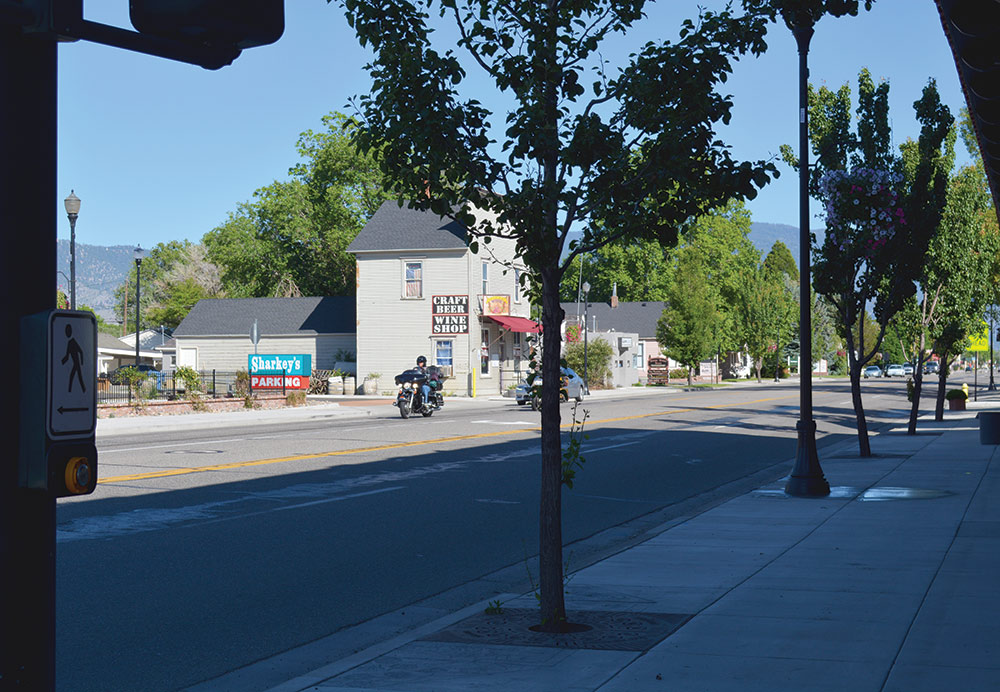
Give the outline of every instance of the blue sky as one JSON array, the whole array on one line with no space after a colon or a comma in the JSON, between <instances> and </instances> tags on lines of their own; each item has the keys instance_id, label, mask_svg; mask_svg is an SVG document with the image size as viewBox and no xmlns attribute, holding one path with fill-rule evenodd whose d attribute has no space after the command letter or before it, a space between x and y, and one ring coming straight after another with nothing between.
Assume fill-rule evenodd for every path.
<instances>
[{"instance_id":1,"label":"blue sky","mask_svg":"<svg viewBox=\"0 0 1000 692\"><path fill-rule=\"evenodd\" d=\"M321 0L286 0L286 29L278 43L246 51L233 65L214 71L83 42L59 45L59 214L64 219L61 200L73 189L83 202L77 227L77 242L101 245L142 245L184 239L196 242L260 187L285 177L297 160L294 144L302 130L319 128L321 116L333 110L350 111L349 100L370 87L363 66L367 59L337 5ZM819 22L810 51L811 81L835 88L848 81L856 89L856 74L862 66L891 83L891 113L895 145L919 134L911 106L930 76L936 79L943 100L956 115L963 102L955 69L933 0L878 0L870 13ZM761 58L741 61L723 90L735 96L734 122L719 132L738 158L755 160L776 157L780 143L797 144L797 54L791 32L775 25L769 33L769 51ZM666 0L647 5L647 17L627 36L605 46L604 55L614 68L647 41L675 37L683 18L696 15L698 6L719 7L717 0ZM749 204L755 221L798 225L798 190L795 174L779 162L783 175ZM86 18L128 27L127 0L85 0ZM493 100L488 83L470 66L468 83L488 105ZM69 238L68 222L59 223L59 238ZM960 144L959 164L969 160ZM449 41L447 30L440 32L442 46Z\"/></svg>"}]
</instances>

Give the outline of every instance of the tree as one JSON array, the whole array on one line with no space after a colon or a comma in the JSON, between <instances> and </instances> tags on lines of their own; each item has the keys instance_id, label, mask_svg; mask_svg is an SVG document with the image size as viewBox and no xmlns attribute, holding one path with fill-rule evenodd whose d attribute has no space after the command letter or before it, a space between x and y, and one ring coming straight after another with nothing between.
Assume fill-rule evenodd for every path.
<instances>
[{"instance_id":1,"label":"tree","mask_svg":"<svg viewBox=\"0 0 1000 692\"><path fill-rule=\"evenodd\" d=\"M162 290L165 278L175 265L184 261L186 250L192 244L188 241L171 241L158 244L150 250L141 263L140 304L140 325L135 324L136 311L135 306L136 268L135 263L131 266L124 283L115 290L115 316L121 322L125 333L138 332L145 326L161 324L151 318L150 309L162 296L157 293L159 286Z\"/></svg>"},{"instance_id":2,"label":"tree","mask_svg":"<svg viewBox=\"0 0 1000 692\"><path fill-rule=\"evenodd\" d=\"M209 259L220 267L223 287L227 294L234 297L353 295L355 288L355 264L353 256L345 252L348 245L385 199L382 176L376 161L377 152L361 153L352 141L355 124L342 114L333 113L321 119L326 130L320 132L306 131L298 139L297 150L303 161L290 169L291 180L275 182L254 192L254 200L242 204L225 222L205 235L203 241Z\"/></svg>"},{"instance_id":3,"label":"tree","mask_svg":"<svg viewBox=\"0 0 1000 692\"><path fill-rule=\"evenodd\" d=\"M560 288L560 300L567 302L576 302L580 286L584 281L590 284L589 301L608 302L615 290L621 301L661 301L665 300L671 269L670 251L655 241L641 240L627 244L612 243L599 248L589 255L578 255L567 265Z\"/></svg>"},{"instance_id":4,"label":"tree","mask_svg":"<svg viewBox=\"0 0 1000 692\"><path fill-rule=\"evenodd\" d=\"M674 274L674 280L667 295L667 306L658 321L656 335L663 352L686 367L688 385L693 384L693 369L707 356L714 353L717 345L717 326L723 317L719 311L719 293L708 280L706 265L701 253L695 248L688 247L680 252Z\"/></svg>"},{"instance_id":5,"label":"tree","mask_svg":"<svg viewBox=\"0 0 1000 692\"><path fill-rule=\"evenodd\" d=\"M790 280L797 283L799 279L799 271L791 252L784 243L778 240L773 245L764 261L764 267L774 273L782 273L787 276Z\"/></svg>"},{"instance_id":6,"label":"tree","mask_svg":"<svg viewBox=\"0 0 1000 692\"><path fill-rule=\"evenodd\" d=\"M981 160L959 171L951 181L939 233L929 247L925 291L931 291L929 300L934 306L934 320L929 322L927 331L934 351L941 357L935 410L937 421L942 419L947 376L952 360L963 351L968 337L979 330L984 315L995 300L1000 249L1000 231Z\"/></svg>"},{"instance_id":7,"label":"tree","mask_svg":"<svg viewBox=\"0 0 1000 692\"><path fill-rule=\"evenodd\" d=\"M152 299L148 311L148 318L151 323L176 328L199 300L206 298L218 298L226 296L222 286L219 267L208 260L204 245L187 244L173 263L152 282Z\"/></svg>"},{"instance_id":8,"label":"tree","mask_svg":"<svg viewBox=\"0 0 1000 692\"><path fill-rule=\"evenodd\" d=\"M736 303L735 332L743 342L756 367L758 383L761 379L764 356L780 347L780 336L791 324L795 307L794 301L784 282L784 275L769 268L765 265L747 270L742 277L740 297Z\"/></svg>"},{"instance_id":9,"label":"tree","mask_svg":"<svg viewBox=\"0 0 1000 692\"><path fill-rule=\"evenodd\" d=\"M817 193L824 202L827 230L822 246L817 247L814 284L817 291L827 297L836 310L845 336L861 457L871 456L860 386L861 369L880 351L887 324L915 292L915 284L924 262L924 252L937 226L933 196L942 189L941 171L942 149L951 125L951 114L940 102L932 79L914 106L922 128L918 148L921 153L912 172L903 178L903 165L890 154L888 135L888 85L884 82L876 87L864 69L859 76L858 137L849 137L840 125L813 134L813 146L824 169L819 172ZM831 106L830 98L821 96L816 104L810 104L810 111L825 108L831 122L850 122L844 111L834 117L829 114L849 106L849 101L840 95ZM863 329L858 334L859 340L855 343L853 325L861 321L870 302L879 329L873 342L865 342ZM846 143L833 139L847 137Z\"/></svg>"},{"instance_id":10,"label":"tree","mask_svg":"<svg viewBox=\"0 0 1000 692\"><path fill-rule=\"evenodd\" d=\"M642 16L643 0L622 3L609 0L576 0L564 3L517 0L499 4L484 0L430 0L423 6L455 21L459 44L472 66L483 72L510 106L498 119L506 124L499 134L490 127L491 112L477 99L459 97L466 69L451 48L440 54L432 45L428 13L405 0L390 0L375 4L357 0L341 0L361 43L372 51L372 90L356 101L362 120L355 139L366 151L377 151L388 189L411 206L460 220L469 230L474 252L495 237L513 238L531 277L543 324L542 470L540 513L540 615L543 629L560 629L565 621L561 517L562 469L558 396L560 285L568 265L575 257L622 239L655 241L673 246L680 225L731 198L752 197L775 171L768 162L736 162L716 135L716 125L730 120L732 102L715 91L740 55L761 53L768 19L758 8L741 16L729 9L703 13L697 22L685 21L678 41L648 42L615 76L608 73L598 51L607 36L630 29ZM581 238L569 243L567 233L580 228ZM584 71L595 70L588 86Z\"/></svg>"}]
</instances>

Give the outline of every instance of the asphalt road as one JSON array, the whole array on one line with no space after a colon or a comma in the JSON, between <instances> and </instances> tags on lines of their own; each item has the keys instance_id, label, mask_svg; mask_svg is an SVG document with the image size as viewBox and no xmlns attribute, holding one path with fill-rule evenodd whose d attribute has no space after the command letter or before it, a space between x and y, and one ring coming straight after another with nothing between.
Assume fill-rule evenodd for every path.
<instances>
[{"instance_id":1,"label":"asphalt road","mask_svg":"<svg viewBox=\"0 0 1000 692\"><path fill-rule=\"evenodd\" d=\"M94 496L59 502L57 668L59 691L178 690L440 593L455 608L490 597L496 588L528 588L537 542L539 464L537 414L508 401L451 403L433 418L402 420L391 406L374 407L370 418L343 420L320 415L279 425L141 434L98 439L102 482ZM571 572L613 545L585 540L611 527L637 525L719 500L756 474L784 475L794 454L798 391L794 385L761 386L588 400L584 458L574 489L564 492L564 537ZM842 381L817 385L814 402L822 446L855 433L848 385ZM865 382L870 425L902 417L907 406L903 381ZM501 569L522 564L520 583L488 585L474 580Z\"/></svg>"}]
</instances>

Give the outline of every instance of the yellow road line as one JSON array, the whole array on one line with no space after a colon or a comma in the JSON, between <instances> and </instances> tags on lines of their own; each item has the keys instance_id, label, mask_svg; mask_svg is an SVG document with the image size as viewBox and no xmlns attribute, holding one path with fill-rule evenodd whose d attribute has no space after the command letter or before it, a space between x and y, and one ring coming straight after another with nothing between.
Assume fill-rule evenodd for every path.
<instances>
[{"instance_id":1,"label":"yellow road line","mask_svg":"<svg viewBox=\"0 0 1000 692\"><path fill-rule=\"evenodd\" d=\"M408 442L404 442L375 446L292 456L197 467L189 467L144 473L109 477L99 479L97 484L102 484L152 479L215 471L220 471L305 460L366 453L426 445L528 433L541 431L540 426L513 430L505 430ZM594 425L697 411L694 407L664 411L588 421L588 425ZM791 398L790 395L735 403L706 406L705 409L715 409ZM560 426L564 428L572 426L571 422Z\"/></svg>"}]
</instances>

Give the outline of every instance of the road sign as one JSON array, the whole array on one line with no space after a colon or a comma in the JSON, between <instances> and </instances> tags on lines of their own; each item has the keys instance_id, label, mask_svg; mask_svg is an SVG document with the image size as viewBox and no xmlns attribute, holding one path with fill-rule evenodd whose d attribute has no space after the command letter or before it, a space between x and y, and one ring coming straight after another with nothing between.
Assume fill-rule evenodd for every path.
<instances>
[{"instance_id":1,"label":"road sign","mask_svg":"<svg viewBox=\"0 0 1000 692\"><path fill-rule=\"evenodd\" d=\"M97 330L95 317L92 313L84 311L54 310L49 315L47 337L46 378L46 424L48 436L53 439L76 439L93 437L96 429L96 380Z\"/></svg>"},{"instance_id":2,"label":"road sign","mask_svg":"<svg viewBox=\"0 0 1000 692\"><path fill-rule=\"evenodd\" d=\"M989 339L989 331L988 326L984 320L981 326L981 333L974 335L970 335L971 344L969 350L979 352L988 352L990 348Z\"/></svg>"}]
</instances>

